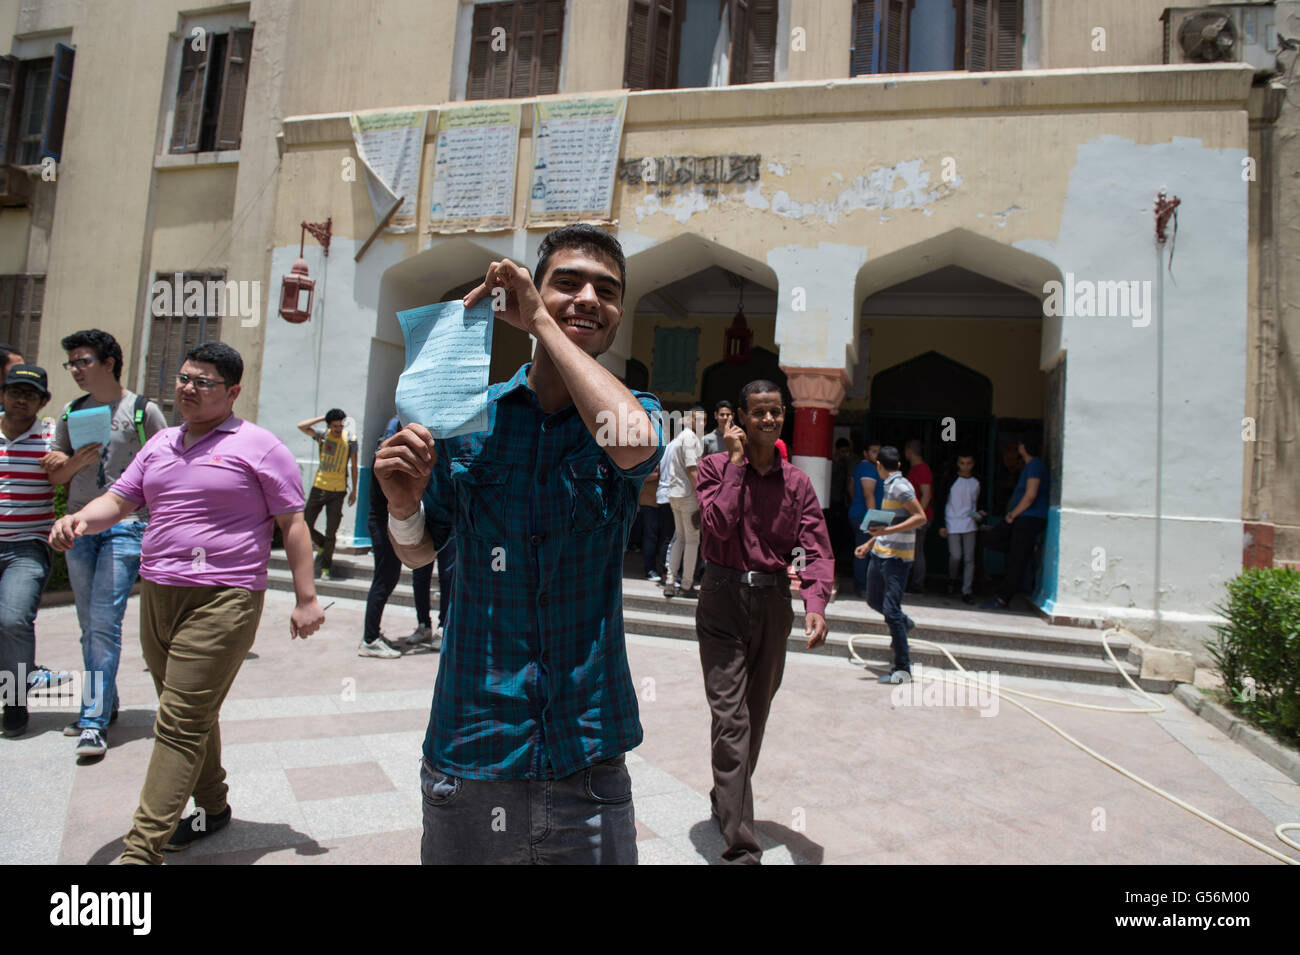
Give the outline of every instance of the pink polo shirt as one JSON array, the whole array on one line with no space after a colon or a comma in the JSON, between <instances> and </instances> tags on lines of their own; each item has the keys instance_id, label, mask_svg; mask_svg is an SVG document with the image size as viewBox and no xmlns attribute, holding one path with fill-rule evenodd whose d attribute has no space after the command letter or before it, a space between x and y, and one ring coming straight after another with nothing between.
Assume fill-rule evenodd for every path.
<instances>
[{"instance_id":1,"label":"pink polo shirt","mask_svg":"<svg viewBox=\"0 0 1300 955\"><path fill-rule=\"evenodd\" d=\"M182 444L187 425L168 428L153 435L110 490L118 496L149 508L150 518L143 540L140 575L155 583L170 586L225 586L265 591L274 516L303 511L304 499L301 477L294 456L278 437L266 430L232 415L186 450Z\"/></svg>"}]
</instances>

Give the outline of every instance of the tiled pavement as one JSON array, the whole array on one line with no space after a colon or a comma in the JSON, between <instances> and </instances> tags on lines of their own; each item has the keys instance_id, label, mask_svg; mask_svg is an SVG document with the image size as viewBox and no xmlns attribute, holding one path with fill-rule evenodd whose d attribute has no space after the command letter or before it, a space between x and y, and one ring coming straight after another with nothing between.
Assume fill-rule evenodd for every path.
<instances>
[{"instance_id":1,"label":"tiled pavement","mask_svg":"<svg viewBox=\"0 0 1300 955\"><path fill-rule=\"evenodd\" d=\"M1267 863L1269 858L1131 783L1075 749L1012 706L1003 704L993 719L964 708L893 706L889 689L840 658L792 653L773 711L755 784L755 808L769 863ZM167 861L174 863L418 863L420 812L418 759L439 656L425 652L390 661L355 657L364 605L344 599L329 611L325 630L305 642L288 640L289 595L271 592L257 642L222 712L223 743L236 820L224 832ZM107 863L119 853L150 753L154 691L139 654L136 600L128 609L120 685L124 706L105 760L77 765L70 740L59 734L72 709L33 709L30 732L19 740L0 740L0 863ZM709 815L708 714L695 647L686 641L630 636L629 651L647 741L630 755L642 864L715 862L722 844ZM1121 764L1270 845L1276 823L1300 819L1300 787L1202 721L1171 696L1161 696L1165 714L1115 715L1033 704L1058 725ZM75 668L80 659L73 608L44 608L38 620L38 661L53 668ZM1119 690L1004 678L1002 686L1121 706L1138 697ZM403 636L415 623L410 609L389 607L385 630Z\"/></svg>"}]
</instances>

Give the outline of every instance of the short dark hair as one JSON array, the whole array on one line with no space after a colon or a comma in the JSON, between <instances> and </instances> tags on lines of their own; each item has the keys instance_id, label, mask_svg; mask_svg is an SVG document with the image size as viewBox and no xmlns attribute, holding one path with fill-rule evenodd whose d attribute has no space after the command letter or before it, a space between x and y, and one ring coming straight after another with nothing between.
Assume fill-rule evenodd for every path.
<instances>
[{"instance_id":1,"label":"short dark hair","mask_svg":"<svg viewBox=\"0 0 1300 955\"><path fill-rule=\"evenodd\" d=\"M20 358L23 357L21 351L13 346L6 343L0 343L0 365L7 363L13 355L18 355Z\"/></svg>"},{"instance_id":2,"label":"short dark hair","mask_svg":"<svg viewBox=\"0 0 1300 955\"><path fill-rule=\"evenodd\" d=\"M115 360L113 370L115 379L120 380L122 371L123 359L122 349L113 335L98 329L90 329L75 332L63 338L60 343L63 350L69 353L78 348L91 348L101 362L111 358Z\"/></svg>"},{"instance_id":3,"label":"short dark hair","mask_svg":"<svg viewBox=\"0 0 1300 955\"><path fill-rule=\"evenodd\" d=\"M597 253L609 256L618 266L620 285L620 303L626 290L626 261L621 245L613 236L601 229L586 223L577 223L552 230L543 239L539 247L537 265L534 276L534 284L540 290L548 270L551 258L555 252L566 249L572 249L588 253Z\"/></svg>"},{"instance_id":4,"label":"short dark hair","mask_svg":"<svg viewBox=\"0 0 1300 955\"><path fill-rule=\"evenodd\" d=\"M1021 438L1019 443L1024 445L1026 451L1032 457L1036 457L1040 455L1041 451L1042 441L1041 436L1034 434L1027 434Z\"/></svg>"},{"instance_id":5,"label":"short dark hair","mask_svg":"<svg viewBox=\"0 0 1300 955\"><path fill-rule=\"evenodd\" d=\"M748 383L742 387L739 397L739 407L747 413L749 409L748 404L748 397L753 394L774 392L779 395L783 403L784 401L781 390L774 382L763 379L759 379Z\"/></svg>"},{"instance_id":6,"label":"short dark hair","mask_svg":"<svg viewBox=\"0 0 1300 955\"><path fill-rule=\"evenodd\" d=\"M923 451L923 444L921 440L913 438L907 441L905 445L905 450L910 451L918 455L921 455Z\"/></svg>"},{"instance_id":7,"label":"short dark hair","mask_svg":"<svg viewBox=\"0 0 1300 955\"><path fill-rule=\"evenodd\" d=\"M735 410L730 400L722 399L715 403L714 413L722 409Z\"/></svg>"},{"instance_id":8,"label":"short dark hair","mask_svg":"<svg viewBox=\"0 0 1300 955\"><path fill-rule=\"evenodd\" d=\"M241 382L243 370L243 361L239 353L230 346L220 342L204 342L186 352L186 360L213 365L227 385L235 385Z\"/></svg>"},{"instance_id":9,"label":"short dark hair","mask_svg":"<svg viewBox=\"0 0 1300 955\"><path fill-rule=\"evenodd\" d=\"M966 458L970 458L973 462L976 458L976 455L974 451L969 449L960 449L957 454L957 459Z\"/></svg>"},{"instance_id":10,"label":"short dark hair","mask_svg":"<svg viewBox=\"0 0 1300 955\"><path fill-rule=\"evenodd\" d=\"M850 447L850 441L846 438L842 437L835 441L835 447L838 451L838 449L844 447Z\"/></svg>"},{"instance_id":11,"label":"short dark hair","mask_svg":"<svg viewBox=\"0 0 1300 955\"><path fill-rule=\"evenodd\" d=\"M883 445L878 453L877 458L878 464L884 467L886 471L895 471L900 469L900 454L897 448L891 445Z\"/></svg>"},{"instance_id":12,"label":"short dark hair","mask_svg":"<svg viewBox=\"0 0 1300 955\"><path fill-rule=\"evenodd\" d=\"M346 419L346 414L342 409L334 408L326 412L325 417L325 423L328 425L335 421L342 421Z\"/></svg>"}]
</instances>

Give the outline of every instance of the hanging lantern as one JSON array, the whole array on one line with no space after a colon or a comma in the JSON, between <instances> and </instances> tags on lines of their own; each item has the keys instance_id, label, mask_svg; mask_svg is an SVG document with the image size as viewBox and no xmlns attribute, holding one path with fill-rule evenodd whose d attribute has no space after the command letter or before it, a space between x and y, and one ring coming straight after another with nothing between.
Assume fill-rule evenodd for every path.
<instances>
[{"instance_id":1,"label":"hanging lantern","mask_svg":"<svg viewBox=\"0 0 1300 955\"><path fill-rule=\"evenodd\" d=\"M750 358L753 334L747 323L743 310L743 278L740 287L740 295L738 309L731 325L725 332L724 349L724 360L729 363L740 364L747 362Z\"/></svg>"},{"instance_id":2,"label":"hanging lantern","mask_svg":"<svg viewBox=\"0 0 1300 955\"><path fill-rule=\"evenodd\" d=\"M324 224L301 222L300 255L291 268L290 273L282 279L282 292L279 312L282 318L292 323L301 323L309 320L313 312L315 279L310 279L308 265L303 255L306 232L310 231L321 243L327 257L332 233L332 216Z\"/></svg>"}]
</instances>

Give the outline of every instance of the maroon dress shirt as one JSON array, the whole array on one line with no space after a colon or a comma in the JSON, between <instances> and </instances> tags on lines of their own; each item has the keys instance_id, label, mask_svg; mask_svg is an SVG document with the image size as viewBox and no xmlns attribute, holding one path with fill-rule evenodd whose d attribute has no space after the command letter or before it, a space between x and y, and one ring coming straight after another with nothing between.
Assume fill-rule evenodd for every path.
<instances>
[{"instance_id":1,"label":"maroon dress shirt","mask_svg":"<svg viewBox=\"0 0 1300 955\"><path fill-rule=\"evenodd\" d=\"M701 516L703 557L710 563L740 571L785 574L789 565L797 563L794 548L802 547L803 569L798 571L806 611L824 614L835 572L825 519L808 475L778 456L774 467L762 476L746 461L739 467L732 465L727 451L700 458L697 488Z\"/></svg>"}]
</instances>

